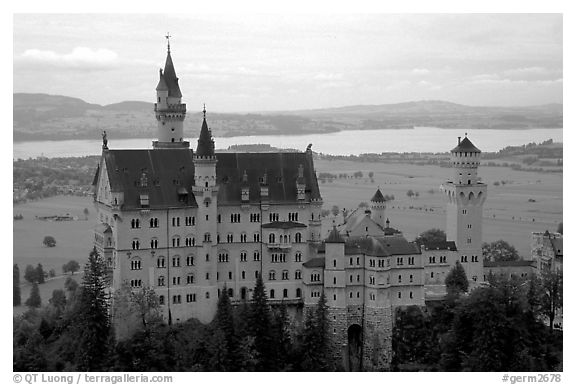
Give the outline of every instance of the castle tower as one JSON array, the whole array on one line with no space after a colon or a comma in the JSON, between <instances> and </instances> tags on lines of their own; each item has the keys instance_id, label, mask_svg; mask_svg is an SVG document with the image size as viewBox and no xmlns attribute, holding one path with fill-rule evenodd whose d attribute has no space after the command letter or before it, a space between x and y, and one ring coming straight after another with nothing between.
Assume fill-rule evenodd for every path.
<instances>
[{"instance_id":1,"label":"castle tower","mask_svg":"<svg viewBox=\"0 0 576 385\"><path fill-rule=\"evenodd\" d=\"M386 200L381 192L379 187L376 192L372 198L370 203L371 215L372 220L383 228L387 227L386 226L385 210L386 208Z\"/></svg>"},{"instance_id":2,"label":"castle tower","mask_svg":"<svg viewBox=\"0 0 576 385\"><path fill-rule=\"evenodd\" d=\"M183 124L186 113L186 104L181 103L182 94L180 90L173 62L171 57L170 44L168 39L167 54L164 70L160 69L158 86L156 88L157 98L154 107L157 123L157 136L158 140L153 142L153 148L158 149L189 148L189 142L183 140ZM165 37L169 39L169 34Z\"/></svg>"},{"instance_id":3,"label":"castle tower","mask_svg":"<svg viewBox=\"0 0 576 385\"><path fill-rule=\"evenodd\" d=\"M217 161L214 149L214 142L207 124L206 117L206 110L204 106L203 115L204 113L203 121L196 151L193 158L194 168L194 185L192 187L198 208L197 214L198 218L197 224L198 228L198 234L202 243L202 252L198 254L198 259L203 265L203 270L206 274L203 289L209 293L212 302L210 318L214 316L218 298L217 289L217 207L218 187L216 183L216 167Z\"/></svg>"},{"instance_id":4,"label":"castle tower","mask_svg":"<svg viewBox=\"0 0 576 385\"><path fill-rule=\"evenodd\" d=\"M348 322L347 317L346 283L345 258L345 241L334 226L328 237L325 241L325 259L324 282L324 291L329 311L330 330L332 337L332 353L335 363L344 366L345 364L343 360L346 356Z\"/></svg>"},{"instance_id":5,"label":"castle tower","mask_svg":"<svg viewBox=\"0 0 576 385\"><path fill-rule=\"evenodd\" d=\"M481 182L477 173L480 162L481 151L466 137L462 140L458 136L458 144L451 152L451 163L453 170L453 178L440 186L447 199L447 224L446 229L447 239L455 241L460 259L469 280L473 282L479 282L483 274L482 245L482 221L483 205L487 195L487 186Z\"/></svg>"}]
</instances>

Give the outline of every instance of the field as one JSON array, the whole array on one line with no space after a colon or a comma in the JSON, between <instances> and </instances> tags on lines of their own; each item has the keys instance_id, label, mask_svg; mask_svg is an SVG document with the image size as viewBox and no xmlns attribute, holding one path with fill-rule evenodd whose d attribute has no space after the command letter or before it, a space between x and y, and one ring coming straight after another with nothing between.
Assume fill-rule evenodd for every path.
<instances>
[{"instance_id":1,"label":"field","mask_svg":"<svg viewBox=\"0 0 576 385\"><path fill-rule=\"evenodd\" d=\"M333 205L350 210L356 208L361 201L368 202L379 185L383 194L394 195L396 199L388 204L387 213L393 227L402 231L410 241L423 231L435 227L445 230L446 223L444 198L439 189L440 184L451 176L452 169L435 166L428 166L392 163L366 163L336 160L337 161L317 160L315 164L317 172L344 173L352 174L357 171L362 171L365 177L361 179L337 179L332 182L321 183L320 187L325 209L330 209ZM488 242L503 239L514 245L522 257L528 257L530 253L530 237L532 231L556 230L558 223L562 221L562 173L542 173L518 171L503 167L492 167L480 166L479 175L488 186L488 197L484 206L483 239ZM420 193L418 198L409 198L406 194L409 189ZM374 172L374 183L370 182L367 177L369 171ZM334 218L328 218L325 223L329 226ZM337 222L342 220L341 216L336 218ZM496 181L501 183L497 186L493 185ZM325 232L330 228L325 226Z\"/></svg>"},{"instance_id":2,"label":"field","mask_svg":"<svg viewBox=\"0 0 576 385\"><path fill-rule=\"evenodd\" d=\"M445 229L445 204L438 186L451 175L451 169L438 167L391 163L362 163L358 162L317 160L315 164L317 172L344 173L352 174L357 171L362 171L365 177L360 179L340 179L320 184L325 209L329 209L334 205L351 210L357 207L360 202L368 202L379 185L383 194L394 195L396 199L388 203L387 214L393 227L403 231L407 239L411 240L424 231L433 227ZM515 246L524 258L530 255L530 236L532 231L555 230L562 219L562 173L538 173L512 170L507 167L480 167L480 175L488 186L488 196L484 208L484 241L506 240ZM26 266L41 263L46 271L54 268L57 275L62 275L62 265L73 258L83 266L87 260L93 241L94 211L91 197L59 196L13 206L14 214L22 214L24 218L13 222L14 262L18 264L22 275ZM41 296L44 303L50 298L52 290L63 287L64 279L61 277L40 286ZM39 220L35 216L66 214L77 216L80 220L65 222L51 222ZM52 235L58 244L52 248L45 247L42 242L45 235ZM333 221L342 221L341 216L334 218L330 216L324 221L324 233L328 232ZM21 277L23 302L28 298L30 288ZM410 189L420 194L418 198L409 198L405 193ZM374 184L366 177L370 171L374 172ZM85 221L83 212L86 207L91 213ZM15 315L23 310L14 308ZM492 183L496 181L501 182L497 187ZM80 276L75 277L80 283Z\"/></svg>"},{"instance_id":3,"label":"field","mask_svg":"<svg viewBox=\"0 0 576 385\"><path fill-rule=\"evenodd\" d=\"M28 203L13 206L14 215L23 214L23 220L13 220L13 263L18 264L21 275L21 295L23 303L29 296L30 286L24 281L23 276L25 268L28 264L35 266L40 262L43 266L44 271L55 270L57 275L62 275L62 265L73 258L80 263L82 269L87 260L93 241L94 211L91 197L58 196ZM39 286L42 300L45 304L51 296L53 290L63 288L64 280L61 276L59 279L51 280ZM76 221L51 222L37 219L35 216L67 214L80 218ZM43 245L44 235L50 235L54 237L57 243L55 247L49 248ZM83 212L84 208L88 208L91 213L86 221ZM81 279L76 273L74 278L80 283ZM16 314L22 310L14 308L14 313Z\"/></svg>"}]
</instances>

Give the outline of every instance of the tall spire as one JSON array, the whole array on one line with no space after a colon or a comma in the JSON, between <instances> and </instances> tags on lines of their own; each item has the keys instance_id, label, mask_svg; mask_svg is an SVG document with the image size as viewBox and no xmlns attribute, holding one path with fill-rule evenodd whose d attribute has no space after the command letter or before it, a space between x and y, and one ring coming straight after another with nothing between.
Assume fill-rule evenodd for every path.
<instances>
[{"instance_id":1,"label":"tall spire","mask_svg":"<svg viewBox=\"0 0 576 385\"><path fill-rule=\"evenodd\" d=\"M214 141L212 137L211 132L208 127L206 119L206 110L204 104L203 113L203 121L200 134L198 141L198 144L196 152L196 156L203 157L213 157L215 154L214 145Z\"/></svg>"},{"instance_id":2,"label":"tall spire","mask_svg":"<svg viewBox=\"0 0 576 385\"><path fill-rule=\"evenodd\" d=\"M169 55L170 51L170 39L169 41L170 37L171 37L169 31L165 37L167 40L167 52Z\"/></svg>"}]
</instances>

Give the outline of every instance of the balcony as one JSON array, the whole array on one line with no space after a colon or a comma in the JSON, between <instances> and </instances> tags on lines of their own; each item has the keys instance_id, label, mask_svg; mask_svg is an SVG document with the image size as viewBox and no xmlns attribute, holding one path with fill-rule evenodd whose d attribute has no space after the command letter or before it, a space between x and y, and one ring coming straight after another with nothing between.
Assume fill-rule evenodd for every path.
<instances>
[{"instance_id":1,"label":"balcony","mask_svg":"<svg viewBox=\"0 0 576 385\"><path fill-rule=\"evenodd\" d=\"M270 249L283 249L283 250L292 248L292 244L290 243L267 243L267 247Z\"/></svg>"},{"instance_id":2,"label":"balcony","mask_svg":"<svg viewBox=\"0 0 576 385\"><path fill-rule=\"evenodd\" d=\"M158 108L158 106L156 102L154 105L154 111L157 112L186 112L186 104L168 104L167 107L163 108Z\"/></svg>"}]
</instances>

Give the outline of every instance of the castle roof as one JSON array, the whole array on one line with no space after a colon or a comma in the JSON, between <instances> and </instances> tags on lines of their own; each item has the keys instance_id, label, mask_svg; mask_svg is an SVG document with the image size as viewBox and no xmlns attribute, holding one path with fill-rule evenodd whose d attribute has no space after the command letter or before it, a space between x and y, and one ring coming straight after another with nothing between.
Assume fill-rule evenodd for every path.
<instances>
[{"instance_id":1,"label":"castle roof","mask_svg":"<svg viewBox=\"0 0 576 385\"><path fill-rule=\"evenodd\" d=\"M325 258L323 257L315 257L317 258L313 258L306 262L302 264L304 267L309 268L324 268L325 266Z\"/></svg>"},{"instance_id":2,"label":"castle roof","mask_svg":"<svg viewBox=\"0 0 576 385\"><path fill-rule=\"evenodd\" d=\"M277 222L273 222L267 223L262 225L262 228L269 229L284 229L301 228L305 228L306 226L305 224L297 222L289 221L275 221Z\"/></svg>"},{"instance_id":3,"label":"castle roof","mask_svg":"<svg viewBox=\"0 0 576 385\"><path fill-rule=\"evenodd\" d=\"M208 157L214 156L215 152L215 145L211 133L209 129L206 121L206 117L204 116L197 147L196 154L198 156L210 156Z\"/></svg>"},{"instance_id":4,"label":"castle roof","mask_svg":"<svg viewBox=\"0 0 576 385\"><path fill-rule=\"evenodd\" d=\"M439 241L435 242L423 242L421 245L421 249L428 250L443 250L456 251L457 249L456 245L454 241Z\"/></svg>"},{"instance_id":5,"label":"castle roof","mask_svg":"<svg viewBox=\"0 0 576 385\"><path fill-rule=\"evenodd\" d=\"M178 83L178 79L176 74L170 51L168 51L165 64L163 78L167 87L169 92L168 97L176 97L181 98L182 96Z\"/></svg>"},{"instance_id":6,"label":"castle roof","mask_svg":"<svg viewBox=\"0 0 576 385\"><path fill-rule=\"evenodd\" d=\"M159 80L158 84L156 88L156 91L169 91L169 88L165 81L164 76L161 69L160 71Z\"/></svg>"},{"instance_id":7,"label":"castle roof","mask_svg":"<svg viewBox=\"0 0 576 385\"><path fill-rule=\"evenodd\" d=\"M189 149L168 149L158 150L147 149L143 150L109 150L103 153L111 191L124 192L124 209L140 209L140 194L147 194L150 208L157 208L191 206L196 207L194 196L189 187L194 185L194 152ZM304 169L303 173L306 184L306 199L321 199L320 192L313 166L312 157L306 153L217 153L216 176L219 187L218 196L218 205L242 205L241 194L244 170L246 171L250 203L259 203L261 199L259 182L266 172L268 180L268 202L273 203L298 202L297 190L295 181L298 176L298 168L301 163ZM184 200L177 192L182 186L190 190ZM140 181L144 170L148 181L147 186L141 186Z\"/></svg>"},{"instance_id":8,"label":"castle roof","mask_svg":"<svg viewBox=\"0 0 576 385\"><path fill-rule=\"evenodd\" d=\"M373 202L377 203L386 202L386 200L383 195L379 187L376 192L372 198L371 197L371 202Z\"/></svg>"},{"instance_id":9,"label":"castle roof","mask_svg":"<svg viewBox=\"0 0 576 385\"><path fill-rule=\"evenodd\" d=\"M344 239L342 238L340 234L336 228L336 226L334 226L330 233L328 237L325 241L325 243L345 243Z\"/></svg>"},{"instance_id":10,"label":"castle roof","mask_svg":"<svg viewBox=\"0 0 576 385\"><path fill-rule=\"evenodd\" d=\"M450 151L453 153L458 152L479 153L481 152L466 136L463 140L459 141L459 142L458 146L457 146Z\"/></svg>"},{"instance_id":11,"label":"castle roof","mask_svg":"<svg viewBox=\"0 0 576 385\"><path fill-rule=\"evenodd\" d=\"M536 261L530 260L505 261L494 261L484 260L483 262L483 266L486 267L536 267Z\"/></svg>"}]
</instances>

